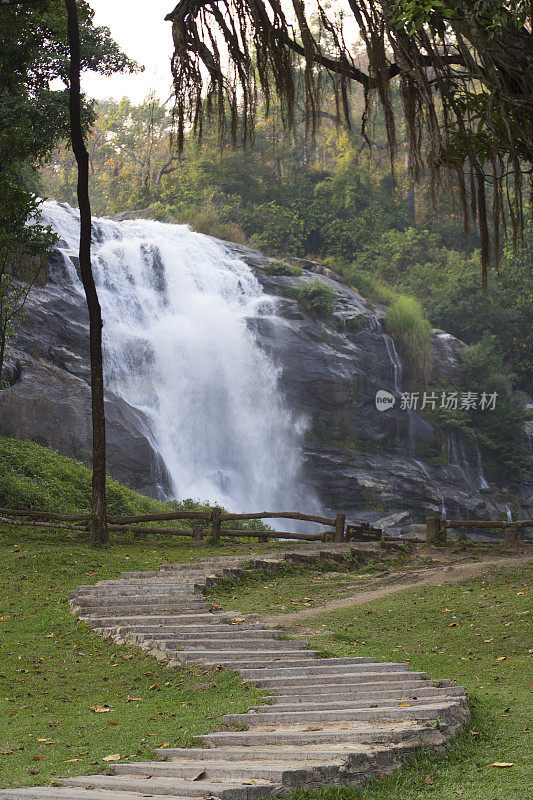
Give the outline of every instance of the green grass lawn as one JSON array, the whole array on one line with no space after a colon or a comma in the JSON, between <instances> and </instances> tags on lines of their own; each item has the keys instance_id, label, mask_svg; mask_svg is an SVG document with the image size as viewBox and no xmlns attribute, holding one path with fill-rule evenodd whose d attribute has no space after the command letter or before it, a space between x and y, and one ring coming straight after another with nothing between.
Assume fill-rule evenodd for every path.
<instances>
[{"instance_id":1,"label":"green grass lawn","mask_svg":"<svg viewBox=\"0 0 533 800\"><path fill-rule=\"evenodd\" d=\"M421 755L405 764L400 772L360 788L326 789L320 792L298 793L298 797L357 800L438 800L523 800L531 795L533 776L531 753L532 700L531 689L533 680L529 660L532 652L530 587L533 572L530 565L519 569L496 569L485 577L443 587L423 587L399 593L379 601L305 620L306 631L313 626L319 635L305 637L326 655L366 655L393 661L407 661L414 670L426 670L434 678L450 678L467 689L473 716L467 728L443 755ZM498 762L513 766L491 766Z\"/></svg>"},{"instance_id":2,"label":"green grass lawn","mask_svg":"<svg viewBox=\"0 0 533 800\"><path fill-rule=\"evenodd\" d=\"M437 567L444 558L437 548L418 545L417 550L396 552L378 551L368 563L359 563L354 559L346 560L344 564L319 563L312 568L295 566L284 566L274 569L268 577L262 572L252 570L246 578L224 582L214 588L206 595L226 609L270 615L288 613L318 606L333 600L349 597L364 589L374 589L391 584L391 573L403 573L428 567ZM489 556L491 551L487 548L466 549L459 547L452 550L456 559L479 561L480 555Z\"/></svg>"},{"instance_id":3,"label":"green grass lawn","mask_svg":"<svg viewBox=\"0 0 533 800\"><path fill-rule=\"evenodd\" d=\"M189 541L163 540L140 543L115 543L111 549L94 549L83 542L68 537L63 530L42 532L31 528L0 528L0 779L1 788L46 783L55 777L101 771L106 769L105 756L119 754L122 760L153 759L156 745L190 746L195 735L218 728L222 713L244 711L259 698L259 690L246 688L235 673L191 668L168 669L136 648L119 647L98 637L68 612L67 604L68 592L77 586L119 576L122 570L153 569L165 561L187 562L204 555L229 553L236 547L196 548ZM239 545L239 552L257 552L268 547ZM112 711L97 714L90 707L107 705Z\"/></svg>"}]
</instances>

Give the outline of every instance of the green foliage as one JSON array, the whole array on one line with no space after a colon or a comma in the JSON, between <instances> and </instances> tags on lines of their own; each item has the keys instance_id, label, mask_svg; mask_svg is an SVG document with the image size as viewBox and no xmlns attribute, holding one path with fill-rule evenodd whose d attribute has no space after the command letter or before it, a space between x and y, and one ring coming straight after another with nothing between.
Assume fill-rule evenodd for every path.
<instances>
[{"instance_id":1,"label":"green foliage","mask_svg":"<svg viewBox=\"0 0 533 800\"><path fill-rule=\"evenodd\" d=\"M0 390L2 386L3 367L7 354L8 343L14 332L16 324L23 314L27 296L32 284L41 268L41 259L48 251L57 238L50 230L35 223L38 215L39 202L35 196L15 184L3 179L0 174L0 193L3 202L0 208ZM31 224L26 224L29 219Z\"/></svg>"},{"instance_id":2,"label":"green foliage","mask_svg":"<svg viewBox=\"0 0 533 800\"><path fill-rule=\"evenodd\" d=\"M65 513L88 512L91 507L91 470L76 460L62 456L52 450L29 441L0 437L0 461L2 468L0 475L0 507L37 510L52 510ZM108 477L107 486L108 510L110 514L127 515L164 510L164 505L140 494Z\"/></svg>"},{"instance_id":3,"label":"green foliage","mask_svg":"<svg viewBox=\"0 0 533 800\"><path fill-rule=\"evenodd\" d=\"M29 441L0 437L0 507L28 510L44 510L68 513L88 513L91 508L91 470L79 461L61 455L52 450ZM158 513L172 510L183 511L211 511L212 505L204 501L188 498L181 501L171 501L161 502L141 494L109 477L106 484L107 510L110 515L127 516L144 513ZM263 531L270 529L260 520L239 520L223 523L222 527L239 530ZM190 521L172 521L171 527L190 527Z\"/></svg>"},{"instance_id":4,"label":"green foliage","mask_svg":"<svg viewBox=\"0 0 533 800\"><path fill-rule=\"evenodd\" d=\"M436 409L427 415L444 430L461 432L466 440L475 435L482 452L483 462L491 476L497 482L517 485L527 478L529 471L529 454L523 428L525 413L523 401L511 388L511 377L498 350L496 338L486 333L478 343L467 349L461 355L461 386L452 388L459 392L472 392L476 398L476 408ZM488 397L497 394L494 410L489 407L481 408L481 398L484 393Z\"/></svg>"},{"instance_id":5,"label":"green foliage","mask_svg":"<svg viewBox=\"0 0 533 800\"><path fill-rule=\"evenodd\" d=\"M412 297L400 295L388 310L386 320L387 329L393 337L408 360L414 382L418 384L426 385L429 378L432 361L431 326L425 317L420 303Z\"/></svg>"},{"instance_id":6,"label":"green foliage","mask_svg":"<svg viewBox=\"0 0 533 800\"><path fill-rule=\"evenodd\" d=\"M272 260L268 265L265 270L267 274L275 276L285 276L289 277L294 276L300 276L302 269L282 261Z\"/></svg>"},{"instance_id":7,"label":"green foliage","mask_svg":"<svg viewBox=\"0 0 533 800\"><path fill-rule=\"evenodd\" d=\"M430 230L410 228L403 231L388 231L363 250L353 264L345 269L346 278L364 295L385 303L391 302L384 293L381 297L378 292L384 284L391 287L389 297L395 291L413 295L420 301L433 326L448 331L468 344L475 344L486 331L497 337L496 346L513 374L518 386L526 390L532 390L533 308L533 227L530 221L525 230L522 244L515 251L510 242L505 249L500 267L489 272L487 290L483 290L479 282L480 261L479 252L465 253L454 247L452 242L442 243L448 237L445 229Z\"/></svg>"},{"instance_id":8,"label":"green foliage","mask_svg":"<svg viewBox=\"0 0 533 800\"><path fill-rule=\"evenodd\" d=\"M183 214L180 221L187 223L195 231L215 237L222 240L236 242L242 244L246 244L246 237L238 225L224 220L220 213L215 210L209 209L191 209Z\"/></svg>"},{"instance_id":9,"label":"green foliage","mask_svg":"<svg viewBox=\"0 0 533 800\"><path fill-rule=\"evenodd\" d=\"M495 338L486 333L479 343L464 352L461 358L461 371L462 383L467 391L497 395L495 410L483 410L479 407L468 412L470 426L477 432L487 468L497 479L506 481L512 485L516 485L527 478L529 470L529 454L523 430L524 416L524 407L522 399L511 391L510 374L505 370L502 359L497 350Z\"/></svg>"},{"instance_id":10,"label":"green foliage","mask_svg":"<svg viewBox=\"0 0 533 800\"><path fill-rule=\"evenodd\" d=\"M334 308L334 302L335 294L329 285L318 279L306 284L297 289L295 293L298 301L307 311L325 317L332 315Z\"/></svg>"}]
</instances>

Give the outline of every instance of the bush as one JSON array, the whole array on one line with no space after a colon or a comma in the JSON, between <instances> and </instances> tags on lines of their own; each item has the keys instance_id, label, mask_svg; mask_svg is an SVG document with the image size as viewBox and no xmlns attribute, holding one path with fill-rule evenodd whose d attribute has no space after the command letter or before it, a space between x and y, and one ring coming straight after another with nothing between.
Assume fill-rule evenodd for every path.
<instances>
[{"instance_id":1,"label":"bush","mask_svg":"<svg viewBox=\"0 0 533 800\"><path fill-rule=\"evenodd\" d=\"M322 316L331 316L334 309L334 300L335 294L329 285L318 279L308 283L296 290L296 296L299 303L309 312Z\"/></svg>"},{"instance_id":2,"label":"bush","mask_svg":"<svg viewBox=\"0 0 533 800\"><path fill-rule=\"evenodd\" d=\"M298 276L302 274L302 269L284 262L276 260L274 260L269 263L265 270L269 275L278 276Z\"/></svg>"},{"instance_id":3,"label":"bush","mask_svg":"<svg viewBox=\"0 0 533 800\"><path fill-rule=\"evenodd\" d=\"M425 317L420 303L413 298L401 294L387 311L386 326L388 331L398 343L401 350L407 359L416 383L427 385L431 369L432 359L431 326Z\"/></svg>"}]
</instances>

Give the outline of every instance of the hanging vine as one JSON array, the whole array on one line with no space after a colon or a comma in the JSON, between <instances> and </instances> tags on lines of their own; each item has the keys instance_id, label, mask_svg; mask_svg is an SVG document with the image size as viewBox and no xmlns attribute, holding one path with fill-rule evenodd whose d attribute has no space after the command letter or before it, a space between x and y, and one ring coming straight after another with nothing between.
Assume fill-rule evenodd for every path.
<instances>
[{"instance_id":1,"label":"hanging vine","mask_svg":"<svg viewBox=\"0 0 533 800\"><path fill-rule=\"evenodd\" d=\"M473 217L477 222L481 240L483 284L491 261L498 261L500 234L510 216L515 238L523 226L524 188L531 175L533 157L533 47L531 2L490 0L431 2L424 0L344 0L345 15L316 0L182 0L166 18L172 22L174 53L172 62L178 149L183 147L185 131L190 128L201 138L205 120L216 118L221 141L252 143L259 101L268 109L274 96L279 101L284 126L291 130L297 105L303 105L307 128L313 134L321 119L327 82L333 90L338 120L350 127L349 92L354 83L363 87L365 103L361 121L363 136L369 140L368 125L375 97L383 108L392 167L398 141L390 82L399 81L412 176L417 179L427 168L434 190L444 171L456 176L466 229ZM347 13L353 16L366 50L368 68L363 70L345 36ZM493 184L491 210L487 203L486 182ZM493 214L493 242L489 235L489 214Z\"/></svg>"}]
</instances>

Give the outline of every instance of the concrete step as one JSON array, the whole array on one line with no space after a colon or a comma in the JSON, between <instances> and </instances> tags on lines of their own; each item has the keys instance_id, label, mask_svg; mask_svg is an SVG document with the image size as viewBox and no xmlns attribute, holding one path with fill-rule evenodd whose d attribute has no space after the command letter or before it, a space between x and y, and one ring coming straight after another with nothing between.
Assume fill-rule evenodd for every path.
<instances>
[{"instance_id":1,"label":"concrete step","mask_svg":"<svg viewBox=\"0 0 533 800\"><path fill-rule=\"evenodd\" d=\"M192 625L176 626L170 626L160 625L156 626L134 625L125 624L119 628L125 633L160 641L166 643L171 640L182 642L194 641L196 638L209 636L215 642L222 641L228 636L234 635L242 638L244 631L253 641L260 640L268 636L256 636L256 631L251 628L247 630L237 625L227 625L222 622L208 626L196 626ZM190 633L182 633L183 630L190 630Z\"/></svg>"},{"instance_id":2,"label":"concrete step","mask_svg":"<svg viewBox=\"0 0 533 800\"><path fill-rule=\"evenodd\" d=\"M151 600L158 601L162 598L172 598L184 596L194 596L203 597L201 588L193 584L168 587L154 587L143 591L142 588L113 590L108 589L71 595L70 599L81 603L94 602L122 600L127 599L132 601L147 602Z\"/></svg>"},{"instance_id":3,"label":"concrete step","mask_svg":"<svg viewBox=\"0 0 533 800\"><path fill-rule=\"evenodd\" d=\"M282 728L274 730L233 731L208 734L198 737L212 747L227 746L235 746L294 745L307 746L311 744L328 744L341 742L363 744L373 744L404 741L419 736L426 730L422 724L409 721L378 725L356 721L358 722L346 722L336 727L329 727L317 725L302 726L298 729ZM321 730L312 730L316 727Z\"/></svg>"},{"instance_id":4,"label":"concrete step","mask_svg":"<svg viewBox=\"0 0 533 800\"><path fill-rule=\"evenodd\" d=\"M292 663L288 666L295 666L301 663L302 657L300 650L293 650L283 649L275 650L271 648L262 649L244 650L218 649L217 643L213 643L212 649L200 648L193 646L185 646L181 649L165 648L166 652L178 656L186 655L190 657L199 657L211 660L215 659L222 660L231 660L240 663L246 661L256 665L256 667L252 666L246 669L255 670L268 659L277 659L292 658ZM314 651L310 651L311 655Z\"/></svg>"},{"instance_id":5,"label":"concrete step","mask_svg":"<svg viewBox=\"0 0 533 800\"><path fill-rule=\"evenodd\" d=\"M121 609L124 607L130 608L137 608L139 612L151 607L158 608L191 603L194 605L198 603L205 603L203 595L199 593L195 594L190 592L176 592L175 594L167 593L155 595L125 596L113 596L105 595L101 597L91 597L84 599L69 601L73 604L87 608L111 607Z\"/></svg>"},{"instance_id":6,"label":"concrete step","mask_svg":"<svg viewBox=\"0 0 533 800\"><path fill-rule=\"evenodd\" d=\"M113 767L116 774L137 774L147 776L193 778L203 771L202 782L217 779L228 781L257 780L268 781L276 784L293 785L303 785L310 770L324 768L324 761L284 761L280 763L275 760L258 760L253 758L237 761L213 760L176 760L168 762L157 762L118 764ZM328 767L340 767L344 762L341 756L334 760L328 760Z\"/></svg>"},{"instance_id":7,"label":"concrete step","mask_svg":"<svg viewBox=\"0 0 533 800\"><path fill-rule=\"evenodd\" d=\"M81 615L97 619L101 617L110 617L115 618L118 612L125 617L134 617L138 616L140 610L138 605L128 606L122 606L118 605L102 606L97 608L87 607L88 608L80 607ZM211 608L211 604L203 602L190 600L186 603L166 604L163 606L157 607L157 611L163 616L167 616L195 609L202 611L207 611ZM146 608L153 612L156 610L151 604Z\"/></svg>"},{"instance_id":8,"label":"concrete step","mask_svg":"<svg viewBox=\"0 0 533 800\"><path fill-rule=\"evenodd\" d=\"M84 788L105 789L117 792L137 792L155 796L168 795L207 798L216 796L222 800L259 800L272 794L276 788L272 783L258 779L247 783L217 780L203 780L195 781L179 778L154 777L122 774L106 776L93 775L59 779L63 786ZM121 800L120 795L114 799Z\"/></svg>"},{"instance_id":9,"label":"concrete step","mask_svg":"<svg viewBox=\"0 0 533 800\"><path fill-rule=\"evenodd\" d=\"M270 709L275 709L281 711L340 709L354 707L354 703L360 704L364 703L375 704L386 704L392 701L399 702L422 702L426 700L453 697L463 697L467 691L462 687L441 688L429 687L416 690L387 690L359 693L354 692L350 695L340 694L332 694L319 696L324 699L316 703L316 696L292 696L288 695L281 698L275 695L271 704L258 706L257 709L266 711Z\"/></svg>"},{"instance_id":10,"label":"concrete step","mask_svg":"<svg viewBox=\"0 0 533 800\"><path fill-rule=\"evenodd\" d=\"M273 688L306 687L314 685L319 678L330 682L338 686L369 682L378 683L386 683L390 681L405 681L412 677L417 678L425 677L425 673L410 673L406 671L391 672L387 673L381 672L372 672L362 673L348 672L342 673L335 671L309 675L297 675L289 676L283 675L275 677L256 677L252 674L261 670L246 670L242 680L264 687ZM268 669L263 672L268 675Z\"/></svg>"},{"instance_id":11,"label":"concrete step","mask_svg":"<svg viewBox=\"0 0 533 800\"><path fill-rule=\"evenodd\" d=\"M407 719L428 720L436 719L440 715L450 711L457 707L459 701L442 700L434 703L425 702L413 703L408 706L380 704L370 707L362 705L357 705L350 709L329 710L305 710L284 712L273 709L268 712L251 712L240 714L229 714L223 716L223 722L227 724L244 725L254 728L258 725L317 724L352 721L376 722L382 720Z\"/></svg>"},{"instance_id":12,"label":"concrete step","mask_svg":"<svg viewBox=\"0 0 533 800\"><path fill-rule=\"evenodd\" d=\"M159 641L163 641L168 648L184 648L197 650L212 649L245 652L252 656L255 651L266 651L270 650L281 651L287 651L299 653L305 658L308 653L312 652L302 643L273 638L245 636L241 632L239 636L218 635L207 638L189 635L185 638L177 637L163 639L157 636Z\"/></svg>"},{"instance_id":13,"label":"concrete step","mask_svg":"<svg viewBox=\"0 0 533 800\"><path fill-rule=\"evenodd\" d=\"M209 765L213 761L236 762L237 766L242 763L263 761L276 763L283 762L306 762L321 763L347 759L351 755L364 755L377 748L372 745L347 742L338 742L326 746L322 744L309 744L304 748L292 745L278 746L274 745L242 746L217 746L213 748L175 748L155 749L160 757L171 758L170 762L194 759L197 763Z\"/></svg>"},{"instance_id":14,"label":"concrete step","mask_svg":"<svg viewBox=\"0 0 533 800\"><path fill-rule=\"evenodd\" d=\"M255 645L256 641L273 640L278 645L285 642L291 645L293 649L307 649L307 644L283 638L282 634L274 629L247 628L239 624L229 625L219 624L215 630L212 626L183 626L170 629L158 628L148 629L144 632L148 634L153 630L159 640L165 641L169 644L182 641L191 642L228 642L228 646L233 642L246 642Z\"/></svg>"},{"instance_id":15,"label":"concrete step","mask_svg":"<svg viewBox=\"0 0 533 800\"><path fill-rule=\"evenodd\" d=\"M380 663L370 659L352 659L348 658L344 659L318 659L313 660L311 667L301 667L287 668L280 671L278 677L289 677L299 676L306 677L313 676L332 675L338 673L346 674L352 666L354 674L365 674L366 672L379 673L386 673L402 671L408 671L408 665L399 663ZM253 671L246 670L244 673L246 677L262 677L261 670Z\"/></svg>"},{"instance_id":16,"label":"concrete step","mask_svg":"<svg viewBox=\"0 0 533 800\"><path fill-rule=\"evenodd\" d=\"M392 679L380 673L358 682L344 681L336 677L335 682L306 683L300 684L291 680L287 686L279 686L275 698L287 699L291 702L299 702L303 698L321 700L325 696L329 695L341 699L341 695L348 694L347 699L351 699L352 695L362 692L373 693L385 690L409 690L413 688L434 686L435 682L415 678L411 678L412 673L402 673L406 677L396 680L396 676ZM439 680L439 684L445 683Z\"/></svg>"},{"instance_id":17,"label":"concrete step","mask_svg":"<svg viewBox=\"0 0 533 800\"><path fill-rule=\"evenodd\" d=\"M223 624L228 624L228 621L236 616L226 613L210 612L206 613L199 611L189 610L188 613L165 615L148 614L124 617L117 615L110 617L106 616L101 618L107 627L111 625L118 627L125 627L132 628L140 625L151 629L155 628L172 627L190 626L194 627L198 625L202 627ZM99 623L99 617L94 614L90 620L86 620L93 628Z\"/></svg>"}]
</instances>

